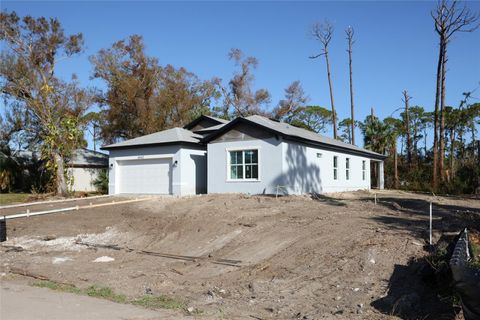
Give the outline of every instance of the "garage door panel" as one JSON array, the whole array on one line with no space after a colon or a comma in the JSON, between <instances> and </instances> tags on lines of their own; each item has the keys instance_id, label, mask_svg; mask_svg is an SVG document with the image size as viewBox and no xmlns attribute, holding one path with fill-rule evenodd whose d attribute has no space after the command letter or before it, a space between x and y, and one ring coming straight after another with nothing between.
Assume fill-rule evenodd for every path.
<instances>
[{"instance_id":1,"label":"garage door panel","mask_svg":"<svg viewBox=\"0 0 480 320\"><path fill-rule=\"evenodd\" d=\"M171 158L165 159L150 159L132 160L118 161L119 176L118 176L119 184L118 193L145 194L171 194L172 177L171 174Z\"/></svg>"}]
</instances>

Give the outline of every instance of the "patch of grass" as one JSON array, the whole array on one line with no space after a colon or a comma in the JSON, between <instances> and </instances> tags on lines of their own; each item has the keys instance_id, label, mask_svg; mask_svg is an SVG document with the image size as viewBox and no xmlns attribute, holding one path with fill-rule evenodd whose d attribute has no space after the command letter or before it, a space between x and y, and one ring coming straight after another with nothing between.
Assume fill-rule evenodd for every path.
<instances>
[{"instance_id":1,"label":"patch of grass","mask_svg":"<svg viewBox=\"0 0 480 320\"><path fill-rule=\"evenodd\" d=\"M82 290L72 285L66 284L62 284L47 280L45 281L41 280L43 281L37 281L33 283L32 282L32 286L43 288L48 288L53 290L71 293L80 294L82 293Z\"/></svg>"},{"instance_id":2,"label":"patch of grass","mask_svg":"<svg viewBox=\"0 0 480 320\"><path fill-rule=\"evenodd\" d=\"M130 299L125 295L116 293L110 288L93 285L85 289L80 289L73 285L57 283L57 282L46 280L42 280L40 281L36 281L31 284L33 286L43 288L47 288L52 290L83 295L109 300L118 303L135 305L150 309L181 309L185 308L185 304L182 302L173 298L166 296L145 295L139 298Z\"/></svg>"},{"instance_id":3,"label":"patch of grass","mask_svg":"<svg viewBox=\"0 0 480 320\"><path fill-rule=\"evenodd\" d=\"M93 297L105 299L115 302L120 303L127 303L129 302L126 296L121 294L116 294L111 288L105 287L91 286L84 290L85 294L91 297Z\"/></svg>"},{"instance_id":4,"label":"patch of grass","mask_svg":"<svg viewBox=\"0 0 480 320\"><path fill-rule=\"evenodd\" d=\"M150 309L181 309L185 307L184 303L173 298L161 295L162 296L145 295L140 298L133 300L132 304L141 306Z\"/></svg>"},{"instance_id":5,"label":"patch of grass","mask_svg":"<svg viewBox=\"0 0 480 320\"><path fill-rule=\"evenodd\" d=\"M0 204L3 205L7 205L17 203L22 203L27 202L28 198L32 195L28 193L3 193L1 194L0 195Z\"/></svg>"}]
</instances>

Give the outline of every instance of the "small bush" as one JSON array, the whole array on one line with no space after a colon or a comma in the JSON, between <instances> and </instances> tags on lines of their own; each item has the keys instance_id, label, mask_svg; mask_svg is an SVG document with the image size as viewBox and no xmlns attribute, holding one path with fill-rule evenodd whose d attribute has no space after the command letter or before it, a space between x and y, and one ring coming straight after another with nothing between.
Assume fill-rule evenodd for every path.
<instances>
[{"instance_id":1,"label":"small bush","mask_svg":"<svg viewBox=\"0 0 480 320\"><path fill-rule=\"evenodd\" d=\"M108 171L107 169L103 169L101 170L100 170L98 175L96 179L94 180L93 184L99 193L106 194L108 193L108 184L109 182Z\"/></svg>"}]
</instances>

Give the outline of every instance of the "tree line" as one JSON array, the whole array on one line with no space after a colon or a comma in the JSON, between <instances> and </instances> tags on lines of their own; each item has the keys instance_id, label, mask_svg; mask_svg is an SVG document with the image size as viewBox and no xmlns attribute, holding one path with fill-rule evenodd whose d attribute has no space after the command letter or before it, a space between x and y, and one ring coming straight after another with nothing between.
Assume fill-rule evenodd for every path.
<instances>
[{"instance_id":1,"label":"tree line","mask_svg":"<svg viewBox=\"0 0 480 320\"><path fill-rule=\"evenodd\" d=\"M404 106L399 118L391 116L381 120L373 112L362 121L355 120L353 73L353 61L354 29L350 26L345 29L345 44L349 67L350 117L338 121L335 105L331 64L329 45L334 39L334 26L327 21L313 24L310 30L313 39L319 43L320 51L309 58L324 58L330 98L330 108L309 104L309 99L298 80L291 83L285 90L285 97L270 110L271 96L267 89L255 89L255 71L259 62L255 57L246 55L238 48L231 49L226 57L233 63L234 72L231 79L212 78L204 81L185 68L160 64L157 58L146 55L144 40L139 34L118 41L89 57L93 70L90 78L101 80L105 85L105 89L82 87L74 74L69 80L60 78L56 71L59 62L82 54L84 47L83 34L65 34L59 20L55 18L20 17L14 12L0 12L0 40L3 44L0 56L0 85L6 111L0 119L0 150L6 159L13 149L37 150L51 178L49 187L62 196L67 193L66 164L76 148L86 146L86 133L90 131L95 147L99 143L113 143L185 124L204 113L227 119L258 114L320 133L332 128L333 138L355 145L355 129L360 127L363 137L364 147L389 156L386 162L386 182L388 187L451 192L474 192L480 176L479 162L480 145L476 137L480 114L480 105L474 102L473 91L464 93L464 99L456 106L445 106L446 89L447 49L455 33L472 32L478 27L478 16L454 1L441 0L432 12L433 23L439 38L439 50L434 111L427 111L421 106L411 105L412 98L406 90L401 94ZM8 185L5 181L15 180L2 161L0 173L0 186ZM433 131L433 146L429 148L428 135Z\"/></svg>"}]
</instances>

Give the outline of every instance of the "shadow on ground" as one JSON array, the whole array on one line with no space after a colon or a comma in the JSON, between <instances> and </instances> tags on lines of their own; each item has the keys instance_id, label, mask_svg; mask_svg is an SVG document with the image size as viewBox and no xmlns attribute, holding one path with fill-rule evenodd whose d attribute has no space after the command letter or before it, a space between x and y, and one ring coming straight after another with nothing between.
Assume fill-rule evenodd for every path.
<instances>
[{"instance_id":1,"label":"shadow on ground","mask_svg":"<svg viewBox=\"0 0 480 320\"><path fill-rule=\"evenodd\" d=\"M326 204L336 206L346 206L345 202L342 201L334 198L332 197L327 196L323 194L316 193L312 193L310 194L312 199L320 202L324 202Z\"/></svg>"},{"instance_id":2,"label":"shadow on ground","mask_svg":"<svg viewBox=\"0 0 480 320\"><path fill-rule=\"evenodd\" d=\"M452 288L451 272L448 266L444 264L441 268L431 266L431 260L436 258L437 251L431 255L417 260L412 260L406 265L396 265L389 281L389 289L387 295L371 303L374 308L385 314L398 316L403 319L455 319L461 308L455 300ZM429 200L406 198L383 197L379 199L378 205L388 208L394 212L371 217L376 221L385 224L388 228L411 233L417 237L428 239L429 211ZM471 207L467 205L463 206L438 203L433 202L433 223L432 228L439 237L436 248L443 242L444 247L449 245L444 257L450 257L453 241L445 233L456 233L466 227L470 229L480 230L480 209Z\"/></svg>"},{"instance_id":3,"label":"shadow on ground","mask_svg":"<svg viewBox=\"0 0 480 320\"><path fill-rule=\"evenodd\" d=\"M403 215L378 215L371 218L386 225L390 228L407 231L412 233L418 237L427 238L428 229L429 205L429 201L421 199L384 197L379 198L378 205L382 206L402 214ZM466 227L475 230L480 231L480 209L467 206L450 205L433 202L433 220L432 230L440 232L458 232Z\"/></svg>"},{"instance_id":4,"label":"shadow on ground","mask_svg":"<svg viewBox=\"0 0 480 320\"><path fill-rule=\"evenodd\" d=\"M441 275L434 273L424 258L417 260L412 260L406 265L395 265L394 270L390 278L388 292L386 296L372 302L371 306L383 313L389 315L393 315L405 319L445 319L443 320L455 319L457 314L460 312L460 308L454 304L453 298L449 295L447 290L451 280L447 271L440 273ZM446 291L442 298L442 291ZM443 276L443 280L438 278ZM444 284L446 288L441 288Z\"/></svg>"}]
</instances>

